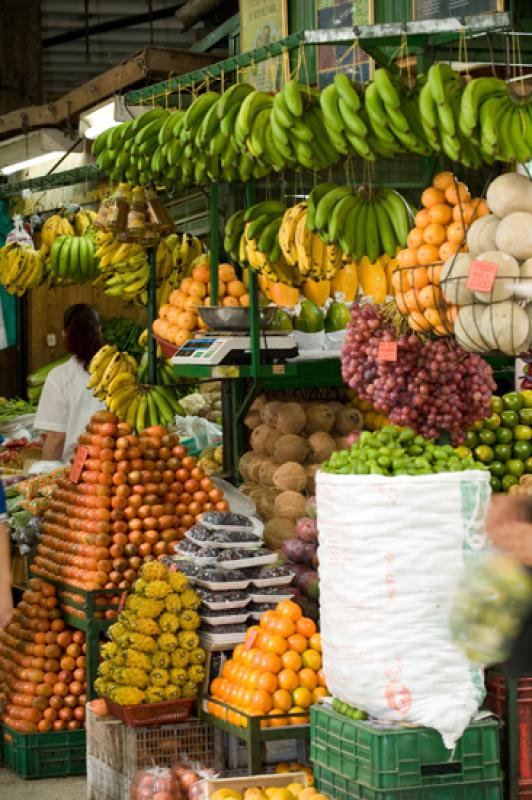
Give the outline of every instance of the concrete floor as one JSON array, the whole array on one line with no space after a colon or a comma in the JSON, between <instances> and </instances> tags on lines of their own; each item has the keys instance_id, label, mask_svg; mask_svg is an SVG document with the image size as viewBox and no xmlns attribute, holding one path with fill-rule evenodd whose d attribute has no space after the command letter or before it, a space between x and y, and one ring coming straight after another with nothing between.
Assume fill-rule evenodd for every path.
<instances>
[{"instance_id":1,"label":"concrete floor","mask_svg":"<svg viewBox=\"0 0 532 800\"><path fill-rule=\"evenodd\" d=\"M3 768L0 768L0 800L86 800L86 781L84 776L57 779L33 780L25 781Z\"/></svg>"}]
</instances>

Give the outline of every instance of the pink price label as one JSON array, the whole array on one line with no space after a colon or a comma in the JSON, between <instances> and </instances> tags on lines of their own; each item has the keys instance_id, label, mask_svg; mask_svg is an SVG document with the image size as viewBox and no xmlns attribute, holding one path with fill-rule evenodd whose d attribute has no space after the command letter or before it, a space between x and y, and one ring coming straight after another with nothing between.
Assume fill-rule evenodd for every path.
<instances>
[{"instance_id":1,"label":"pink price label","mask_svg":"<svg viewBox=\"0 0 532 800\"><path fill-rule=\"evenodd\" d=\"M258 636L258 631L256 630L252 630L254 631L251 631L246 640L245 645L245 650L247 651L253 648Z\"/></svg>"},{"instance_id":2,"label":"pink price label","mask_svg":"<svg viewBox=\"0 0 532 800\"><path fill-rule=\"evenodd\" d=\"M471 264L469 274L465 285L469 290L484 292L488 293L492 291L498 269L498 265L496 263L474 259Z\"/></svg>"},{"instance_id":3,"label":"pink price label","mask_svg":"<svg viewBox=\"0 0 532 800\"><path fill-rule=\"evenodd\" d=\"M380 341L378 348L377 359L380 361L391 361L393 362L397 361L397 342L389 341Z\"/></svg>"},{"instance_id":4,"label":"pink price label","mask_svg":"<svg viewBox=\"0 0 532 800\"><path fill-rule=\"evenodd\" d=\"M76 451L70 474L70 480L75 483L79 483L84 464L88 456L89 452L88 448L83 446L79 446Z\"/></svg>"}]
</instances>

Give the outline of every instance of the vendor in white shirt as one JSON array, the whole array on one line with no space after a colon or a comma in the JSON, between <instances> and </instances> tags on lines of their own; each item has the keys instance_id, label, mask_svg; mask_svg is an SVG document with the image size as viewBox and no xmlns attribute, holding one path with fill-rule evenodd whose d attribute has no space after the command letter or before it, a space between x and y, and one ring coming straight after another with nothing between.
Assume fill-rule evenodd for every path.
<instances>
[{"instance_id":1,"label":"vendor in white shirt","mask_svg":"<svg viewBox=\"0 0 532 800\"><path fill-rule=\"evenodd\" d=\"M42 457L43 461L62 461L66 463L70 460L78 438L95 412L105 407L103 403L97 399L87 387L89 379L88 366L93 356L103 345L99 315L95 309L86 304L76 304L69 307L64 313L63 336L64 347L73 355L67 362L53 369L47 377L39 403L34 424L35 428L44 432L45 436Z\"/></svg>"}]
</instances>

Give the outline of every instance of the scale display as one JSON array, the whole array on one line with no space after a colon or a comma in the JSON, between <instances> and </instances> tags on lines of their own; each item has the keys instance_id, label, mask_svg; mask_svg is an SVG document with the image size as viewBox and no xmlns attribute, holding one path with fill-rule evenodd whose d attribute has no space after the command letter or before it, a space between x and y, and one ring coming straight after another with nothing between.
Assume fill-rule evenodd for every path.
<instances>
[{"instance_id":1,"label":"scale display","mask_svg":"<svg viewBox=\"0 0 532 800\"><path fill-rule=\"evenodd\" d=\"M180 347L172 358L172 363L176 365L190 365L211 366L223 364L235 364L250 363L250 336L245 334L226 335L208 336L190 340ZM297 344L293 335L285 334L281 335L267 335L261 338L261 352L268 359L291 358L297 356L298 352Z\"/></svg>"}]
</instances>

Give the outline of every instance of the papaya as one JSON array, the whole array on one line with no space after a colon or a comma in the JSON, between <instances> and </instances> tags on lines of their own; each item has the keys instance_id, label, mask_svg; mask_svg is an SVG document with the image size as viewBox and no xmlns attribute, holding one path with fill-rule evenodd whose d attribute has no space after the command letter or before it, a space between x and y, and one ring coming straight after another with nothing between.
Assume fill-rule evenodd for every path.
<instances>
[{"instance_id":1,"label":"papaya","mask_svg":"<svg viewBox=\"0 0 532 800\"><path fill-rule=\"evenodd\" d=\"M359 283L356 263L353 261L348 261L337 273L331 282L331 296L336 299L337 293L341 293L344 297L340 298L346 302L353 302L357 294Z\"/></svg>"},{"instance_id":2,"label":"papaya","mask_svg":"<svg viewBox=\"0 0 532 800\"><path fill-rule=\"evenodd\" d=\"M324 315L322 311L316 304L306 298L301 302L301 306L299 314L295 320L295 328L301 332L312 333L318 332L324 330Z\"/></svg>"},{"instance_id":3,"label":"papaya","mask_svg":"<svg viewBox=\"0 0 532 800\"><path fill-rule=\"evenodd\" d=\"M325 331L330 332L344 330L350 320L350 309L343 303L333 302L329 307L325 321Z\"/></svg>"},{"instance_id":4,"label":"papaya","mask_svg":"<svg viewBox=\"0 0 532 800\"><path fill-rule=\"evenodd\" d=\"M299 289L296 287L291 287L285 284L279 282L275 283L270 281L269 288L269 295L272 301L278 306L291 307L295 306L297 304L299 297Z\"/></svg>"},{"instance_id":5,"label":"papaya","mask_svg":"<svg viewBox=\"0 0 532 800\"><path fill-rule=\"evenodd\" d=\"M322 307L330 296L331 288L331 282L327 280L316 281L309 279L303 283L302 288L304 296L320 307Z\"/></svg>"},{"instance_id":6,"label":"papaya","mask_svg":"<svg viewBox=\"0 0 532 800\"><path fill-rule=\"evenodd\" d=\"M377 259L375 262L371 262L367 256L363 256L357 264L357 271L362 291L365 295L372 298L375 304L384 304L387 292L387 277L381 259Z\"/></svg>"}]
</instances>

